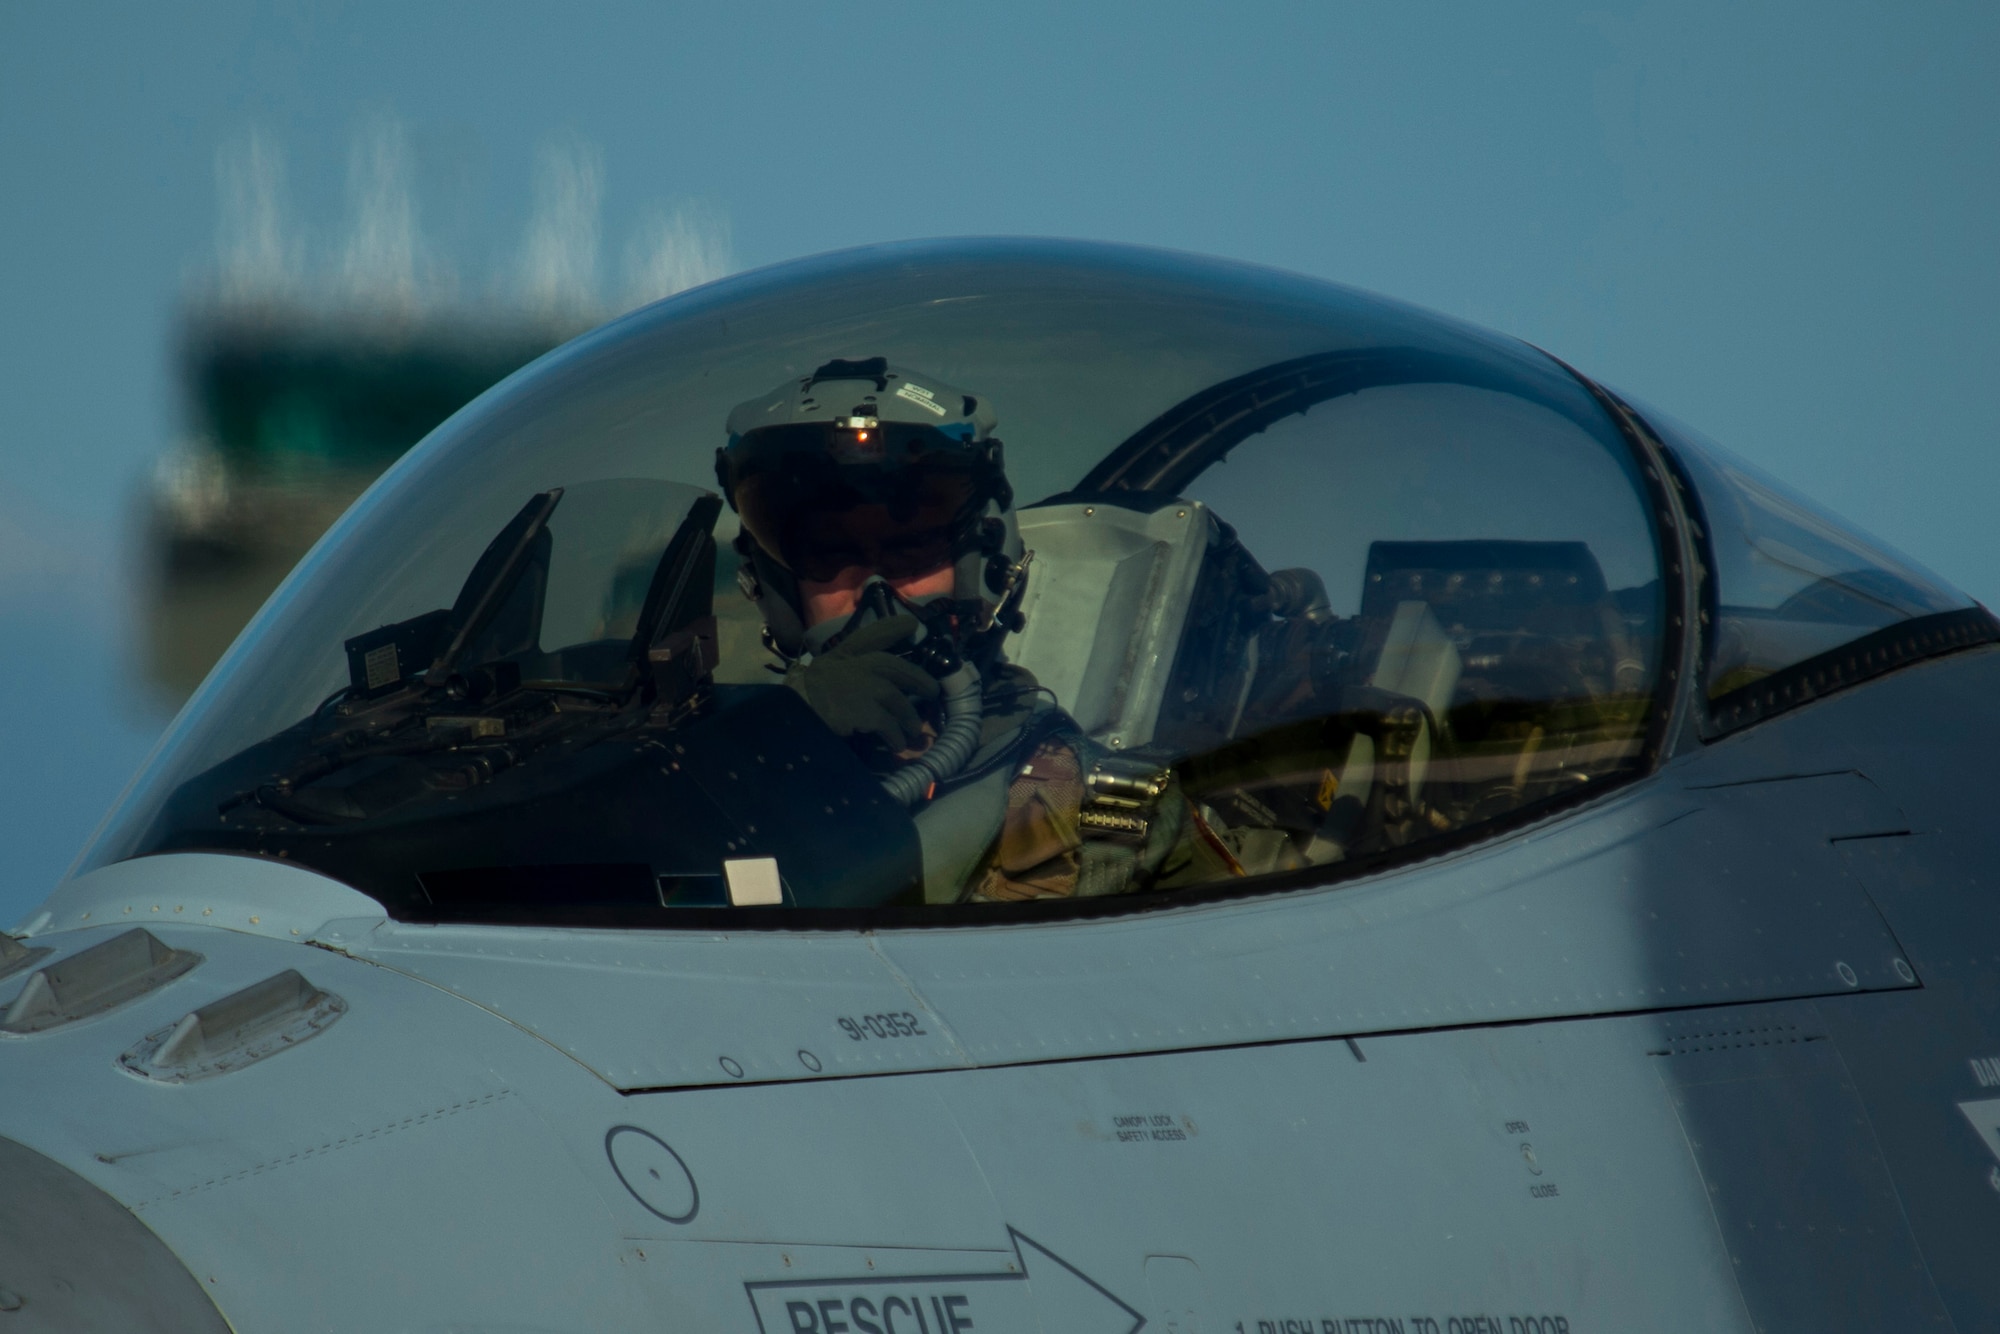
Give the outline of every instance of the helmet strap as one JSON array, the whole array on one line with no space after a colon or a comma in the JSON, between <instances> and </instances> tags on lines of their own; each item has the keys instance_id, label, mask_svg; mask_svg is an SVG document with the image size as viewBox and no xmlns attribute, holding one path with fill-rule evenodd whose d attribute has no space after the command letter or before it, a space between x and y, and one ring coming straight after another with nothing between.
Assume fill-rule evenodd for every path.
<instances>
[{"instance_id":1,"label":"helmet strap","mask_svg":"<svg viewBox=\"0 0 2000 1334\"><path fill-rule=\"evenodd\" d=\"M738 576L739 587L758 608L763 620L765 643L785 662L795 661L804 651L806 629L795 576L762 548L746 529L740 529L732 544L741 559Z\"/></svg>"}]
</instances>

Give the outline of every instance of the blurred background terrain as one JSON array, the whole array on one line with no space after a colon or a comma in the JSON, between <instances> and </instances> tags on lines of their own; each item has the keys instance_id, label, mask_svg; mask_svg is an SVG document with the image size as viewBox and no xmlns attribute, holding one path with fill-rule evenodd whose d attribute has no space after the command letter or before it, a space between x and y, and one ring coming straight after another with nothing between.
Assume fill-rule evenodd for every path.
<instances>
[{"instance_id":1,"label":"blurred background terrain","mask_svg":"<svg viewBox=\"0 0 2000 1334\"><path fill-rule=\"evenodd\" d=\"M410 132L400 121L378 114L359 130L348 154L347 235L315 237L294 229L283 148L260 130L240 135L218 150L216 269L191 281L176 316L174 365L182 433L157 461L144 497L138 556L142 664L153 701L167 707L185 699L276 585L324 530L388 465L458 408L541 353L626 309L724 275L730 266L726 218L694 203L656 211L628 246L623 285L607 300L597 280L603 164L599 147L575 136L547 139L537 152L531 208L515 267L472 295L461 290L457 265L422 233Z\"/></svg>"},{"instance_id":2,"label":"blurred background terrain","mask_svg":"<svg viewBox=\"0 0 2000 1334\"><path fill-rule=\"evenodd\" d=\"M623 310L736 270L847 245L925 235L1040 234L1123 240L1228 255L1383 291L1526 338L1695 424L1990 603L2000 591L1990 500L2000 476L1984 379L1999 352L2000 12L1989 6L1550 4L1522 13L1469 5L821 6L212 3L193 11L16 0L0 7L0 826L0 927L15 921L52 886L187 692L320 530L390 461L460 404L539 353Z\"/></svg>"}]
</instances>

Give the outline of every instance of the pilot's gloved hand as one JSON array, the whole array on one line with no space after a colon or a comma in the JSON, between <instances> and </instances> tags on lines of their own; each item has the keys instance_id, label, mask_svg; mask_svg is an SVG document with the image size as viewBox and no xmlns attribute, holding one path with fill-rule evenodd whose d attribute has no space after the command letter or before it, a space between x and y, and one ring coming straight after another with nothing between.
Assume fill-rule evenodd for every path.
<instances>
[{"instance_id":1,"label":"pilot's gloved hand","mask_svg":"<svg viewBox=\"0 0 2000 1334\"><path fill-rule=\"evenodd\" d=\"M892 617L865 625L829 651L788 672L785 679L836 734L845 737L861 734L876 736L892 751L914 750L924 745L924 724L916 704L935 700L941 691L937 680L920 667L886 650L907 642L920 627L911 617Z\"/></svg>"}]
</instances>

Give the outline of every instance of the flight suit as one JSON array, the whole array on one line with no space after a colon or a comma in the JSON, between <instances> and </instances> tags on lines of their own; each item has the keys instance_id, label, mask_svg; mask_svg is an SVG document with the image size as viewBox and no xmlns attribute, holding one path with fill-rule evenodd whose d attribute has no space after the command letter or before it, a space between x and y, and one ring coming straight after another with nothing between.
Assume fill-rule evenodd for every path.
<instances>
[{"instance_id":1,"label":"flight suit","mask_svg":"<svg viewBox=\"0 0 2000 1334\"><path fill-rule=\"evenodd\" d=\"M1024 669L1000 663L988 685L981 752L951 789L915 814L926 855L927 901L1007 902L1120 894L1242 874L1165 768L1144 761L1135 762L1089 740L1065 713L1048 700Z\"/></svg>"}]
</instances>

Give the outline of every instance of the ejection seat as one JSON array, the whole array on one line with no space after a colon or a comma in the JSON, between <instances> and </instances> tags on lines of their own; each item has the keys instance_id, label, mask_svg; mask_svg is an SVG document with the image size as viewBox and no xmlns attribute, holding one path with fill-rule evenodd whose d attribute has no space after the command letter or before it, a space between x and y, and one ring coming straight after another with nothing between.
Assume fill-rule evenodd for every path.
<instances>
[{"instance_id":1,"label":"ejection seat","mask_svg":"<svg viewBox=\"0 0 2000 1334\"><path fill-rule=\"evenodd\" d=\"M1120 495L1104 500L1070 500L1026 508L1018 516L1024 547L1033 554L1023 604L1024 628L1008 641L1009 659L1028 669L1091 738L1111 750L1164 765L1189 754L1226 749L1245 726L1246 711L1278 662L1259 662L1282 642L1284 621L1294 618L1318 628L1333 624L1318 577L1305 570L1266 574L1239 544L1232 529L1198 501ZM1367 648L1374 667L1353 683L1421 705L1421 719L1395 757L1400 791L1420 794L1431 745L1430 720L1445 717L1461 668L1457 652L1425 601L1418 597L1397 605ZM1232 829L1229 843L1245 870L1254 873L1338 858L1344 850L1338 838L1298 839L1280 828ZM1359 734L1325 775L1317 812L1325 814L1337 790L1347 811L1366 804L1379 766L1375 741Z\"/></svg>"},{"instance_id":2,"label":"ejection seat","mask_svg":"<svg viewBox=\"0 0 2000 1334\"><path fill-rule=\"evenodd\" d=\"M1357 615L1344 621L1329 610L1318 578L1307 571L1263 572L1219 519L1200 502L1121 496L1111 500L1070 500L1023 509L1018 518L1031 561L1023 630L1009 641L1009 657L1036 675L1089 736L1111 750L1169 765L1192 755L1216 755L1215 771L1256 770L1256 739L1318 715L1383 707L1402 716L1393 728L1364 726L1311 769L1324 822L1316 831L1238 828L1239 858L1250 872L1341 859L1350 849L1363 817L1439 821L1453 818L1424 802L1440 749L1452 758L1446 776L1458 806L1501 792L1517 804L1533 769L1550 768L1533 741L1508 740L1510 729L1529 733L1549 701L1613 695L1643 671L1596 560L1584 542L1474 541L1377 542L1370 545ZM1256 782L1297 786L1311 775L1266 772ZM1254 790L1242 807L1263 809Z\"/></svg>"},{"instance_id":3,"label":"ejection seat","mask_svg":"<svg viewBox=\"0 0 2000 1334\"><path fill-rule=\"evenodd\" d=\"M1123 495L1104 500L1071 500L1025 508L1018 515L1024 548L1033 553L1023 602L1024 628L1008 641L1009 659L1028 669L1089 736L1109 749L1167 763L1186 754L1225 746L1237 737L1261 678L1260 662L1278 619L1293 615L1330 621L1319 579L1304 570L1267 575L1236 541L1234 532L1199 501ZM1420 795L1431 746L1430 720L1445 718L1461 669L1458 653L1420 596L1400 602L1385 616L1360 618L1381 625L1365 647L1374 666L1354 682L1423 705L1424 720L1396 757L1401 789ZM1232 842L1247 871L1269 870L1342 856L1339 839L1319 837L1302 849L1283 831L1242 829ZM1327 792L1339 791L1347 809L1366 804L1375 779L1378 753L1369 735L1358 735L1332 770Z\"/></svg>"},{"instance_id":4,"label":"ejection seat","mask_svg":"<svg viewBox=\"0 0 2000 1334\"><path fill-rule=\"evenodd\" d=\"M1032 554L1023 604L1024 627L1007 641L1008 658L1032 672L1088 736L1114 751L1137 750L1153 742L1206 563L1225 533L1206 505L1175 499L1150 510L1107 501L1043 504L1017 512L1023 547ZM1248 673L1242 675L1232 715L1248 685Z\"/></svg>"}]
</instances>

